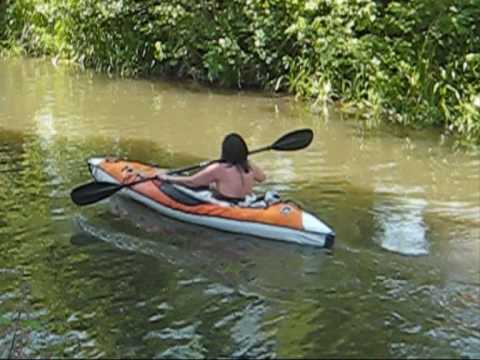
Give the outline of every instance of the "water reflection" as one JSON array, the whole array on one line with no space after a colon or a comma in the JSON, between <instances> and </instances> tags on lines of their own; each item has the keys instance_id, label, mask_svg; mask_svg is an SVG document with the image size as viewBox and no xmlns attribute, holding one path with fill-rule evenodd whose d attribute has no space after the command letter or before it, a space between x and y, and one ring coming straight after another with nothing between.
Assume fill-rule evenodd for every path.
<instances>
[{"instance_id":1,"label":"water reflection","mask_svg":"<svg viewBox=\"0 0 480 360\"><path fill-rule=\"evenodd\" d=\"M155 355L168 356L205 356L211 353L212 349L206 349L205 343L210 341L203 336L206 326L212 334L218 333L231 338L223 344L228 347L222 351L224 355L235 356L240 353L250 357L265 351L265 336L262 336L259 322L266 307L260 296L252 292L246 292L238 282L232 282L232 278L228 279L229 273L222 273L220 264L205 259L209 258L195 255L199 250L178 248L181 241L170 244L158 240L162 233L155 233L154 237L157 241L140 238L121 232L117 232L113 229L106 230L98 225L89 224L85 218L79 218L77 222L82 234L71 240L77 244L80 243L84 246L95 246L93 239L110 244L116 248L133 254L137 257L141 254L175 266L178 274L172 288L168 291L173 293L170 301L163 297L161 303L159 298L151 305L146 301L139 302L135 307L143 309L150 308L147 331L142 335L143 342L153 349L166 348ZM203 294L207 301L202 307L206 314L192 322L189 314L184 321L184 310L191 314L190 303L174 300L184 292L194 293L203 288ZM191 274L192 268L203 269L201 274ZM225 284L230 283L234 287L229 287L216 282L215 278ZM164 277L165 273L159 269L158 276ZM225 313L225 306L234 308ZM155 303L156 310L152 312ZM149 277L156 277L153 273ZM268 350L266 355L272 354Z\"/></svg>"},{"instance_id":2,"label":"water reflection","mask_svg":"<svg viewBox=\"0 0 480 360\"><path fill-rule=\"evenodd\" d=\"M429 253L429 248L427 238L427 226L424 220L424 213L428 203L424 200L411 198L403 199L394 198L389 200L383 199L379 199L373 206L374 220L377 224L377 230L372 239L382 247L387 250L405 255L425 255Z\"/></svg>"}]
</instances>

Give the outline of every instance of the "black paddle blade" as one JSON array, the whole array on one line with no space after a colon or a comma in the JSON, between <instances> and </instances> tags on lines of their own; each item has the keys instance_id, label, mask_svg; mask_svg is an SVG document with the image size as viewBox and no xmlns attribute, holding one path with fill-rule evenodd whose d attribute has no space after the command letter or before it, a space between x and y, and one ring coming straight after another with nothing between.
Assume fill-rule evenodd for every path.
<instances>
[{"instance_id":1,"label":"black paddle blade","mask_svg":"<svg viewBox=\"0 0 480 360\"><path fill-rule=\"evenodd\" d=\"M301 129L286 134L276 141L271 147L273 149L279 151L292 151L301 149L305 148L310 145L313 139L313 131L310 129Z\"/></svg>"},{"instance_id":2,"label":"black paddle blade","mask_svg":"<svg viewBox=\"0 0 480 360\"><path fill-rule=\"evenodd\" d=\"M99 201L112 195L124 186L107 182L92 182L87 184L80 186L72 190L71 194L71 198L74 203L79 206L91 204Z\"/></svg>"}]
</instances>

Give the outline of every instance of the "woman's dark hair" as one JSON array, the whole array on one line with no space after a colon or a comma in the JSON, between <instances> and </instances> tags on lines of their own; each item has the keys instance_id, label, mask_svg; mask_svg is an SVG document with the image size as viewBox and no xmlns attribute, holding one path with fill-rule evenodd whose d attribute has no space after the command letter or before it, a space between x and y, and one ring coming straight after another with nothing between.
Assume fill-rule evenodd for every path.
<instances>
[{"instance_id":1,"label":"woman's dark hair","mask_svg":"<svg viewBox=\"0 0 480 360\"><path fill-rule=\"evenodd\" d=\"M243 138L239 135L235 133L229 133L224 139L222 145L222 153L221 158L222 162L226 162L236 166L242 169L248 173L249 171L249 167L247 158L248 156L248 148Z\"/></svg>"}]
</instances>

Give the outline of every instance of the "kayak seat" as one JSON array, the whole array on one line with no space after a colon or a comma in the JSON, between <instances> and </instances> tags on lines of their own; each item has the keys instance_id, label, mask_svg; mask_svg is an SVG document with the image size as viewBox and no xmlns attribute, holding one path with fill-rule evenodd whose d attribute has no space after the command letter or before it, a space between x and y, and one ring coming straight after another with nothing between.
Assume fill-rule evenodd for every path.
<instances>
[{"instance_id":1,"label":"kayak seat","mask_svg":"<svg viewBox=\"0 0 480 360\"><path fill-rule=\"evenodd\" d=\"M264 209L280 201L280 198L275 191L267 191L264 195L254 194L247 195L244 199L236 199L236 202L226 198L218 198L215 193L207 187L194 188L183 185L168 183L168 188L164 188L160 187L161 190L174 199L180 202L182 202L188 205L205 204L212 204L229 207L258 208L262 208ZM186 195L188 203L183 201ZM196 199L198 203L195 202Z\"/></svg>"},{"instance_id":2,"label":"kayak seat","mask_svg":"<svg viewBox=\"0 0 480 360\"><path fill-rule=\"evenodd\" d=\"M200 199L192 196L187 193L180 190L173 184L169 182L162 182L159 187L162 192L174 200L179 202L185 205L191 206L195 206L200 205L207 203L207 202Z\"/></svg>"}]
</instances>

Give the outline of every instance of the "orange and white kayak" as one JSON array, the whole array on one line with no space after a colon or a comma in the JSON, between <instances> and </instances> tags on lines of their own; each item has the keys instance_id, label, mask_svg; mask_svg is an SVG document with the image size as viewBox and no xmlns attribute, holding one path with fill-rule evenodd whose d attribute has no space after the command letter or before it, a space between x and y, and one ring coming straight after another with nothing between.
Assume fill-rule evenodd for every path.
<instances>
[{"instance_id":1,"label":"orange and white kayak","mask_svg":"<svg viewBox=\"0 0 480 360\"><path fill-rule=\"evenodd\" d=\"M219 200L207 189L195 189L158 180L149 180L121 189L118 194L129 197L147 206L165 216L178 220L194 224L234 233L246 234L268 239L285 241L299 244L330 248L334 245L335 234L331 227L293 202L284 202L270 192L264 197L247 197L243 203L233 203L223 199ZM96 181L109 182L116 184L126 184L135 182L144 177L152 177L160 170L158 167L138 162L99 157L88 159L89 170Z\"/></svg>"}]
</instances>

